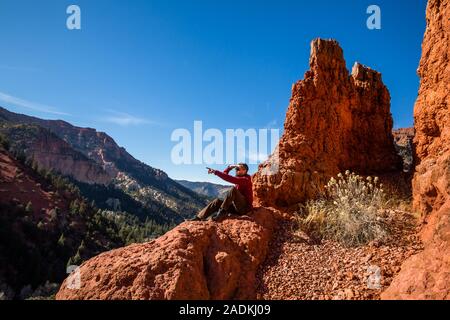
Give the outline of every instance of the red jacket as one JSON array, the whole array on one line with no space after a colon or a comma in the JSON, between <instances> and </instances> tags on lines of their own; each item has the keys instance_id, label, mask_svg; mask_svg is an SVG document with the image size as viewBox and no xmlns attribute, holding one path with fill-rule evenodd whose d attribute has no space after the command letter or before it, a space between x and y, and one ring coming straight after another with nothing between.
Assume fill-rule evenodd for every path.
<instances>
[{"instance_id":1,"label":"red jacket","mask_svg":"<svg viewBox=\"0 0 450 320\"><path fill-rule=\"evenodd\" d=\"M217 170L213 173L222 179L228 182L235 184L235 186L244 196L249 204L252 209L253 207L253 198L252 183L251 176L247 174L247 175L239 177L240 176L235 176L229 175L229 173L232 169L231 168L227 168L222 172Z\"/></svg>"}]
</instances>

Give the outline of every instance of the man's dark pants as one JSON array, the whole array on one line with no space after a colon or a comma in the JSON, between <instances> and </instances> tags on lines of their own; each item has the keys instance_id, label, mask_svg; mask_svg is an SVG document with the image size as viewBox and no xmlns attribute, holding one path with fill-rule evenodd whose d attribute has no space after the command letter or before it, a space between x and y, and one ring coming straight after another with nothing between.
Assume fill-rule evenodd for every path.
<instances>
[{"instance_id":1,"label":"man's dark pants","mask_svg":"<svg viewBox=\"0 0 450 320\"><path fill-rule=\"evenodd\" d=\"M202 210L198 213L198 218L205 219L221 209L225 212L234 214L243 215L250 211L250 206L247 200L237 188L233 187L227 194L224 200L218 199L214 200L210 203Z\"/></svg>"}]
</instances>

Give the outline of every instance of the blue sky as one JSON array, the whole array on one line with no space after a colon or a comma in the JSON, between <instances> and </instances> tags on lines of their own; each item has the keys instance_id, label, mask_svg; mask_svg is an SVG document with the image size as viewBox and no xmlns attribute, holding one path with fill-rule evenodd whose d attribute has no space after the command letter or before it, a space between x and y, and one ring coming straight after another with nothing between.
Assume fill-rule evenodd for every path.
<instances>
[{"instance_id":1,"label":"blue sky","mask_svg":"<svg viewBox=\"0 0 450 320\"><path fill-rule=\"evenodd\" d=\"M2 0L0 4L0 36L2 43L0 54L0 105L14 111L51 119L62 119L79 126L93 127L110 135L134 156L150 165L164 170L173 178L201 181L218 181L206 174L203 165L174 165L171 160L171 151L175 144L169 139L175 128L192 129L194 120L202 120L204 128L282 128L293 82L301 79L307 69L311 40L317 37L337 39L343 48L348 67L358 61L380 71L391 93L395 127L411 126L413 109L419 82L416 72L421 52L421 43L425 26L425 0L330 1L211 1L136 0L124 1L102 0L44 0L40 1ZM71 3L81 7L82 30L67 30L66 25L66 9ZM381 7L382 30L368 30L366 9L372 3Z\"/></svg>"}]
</instances>

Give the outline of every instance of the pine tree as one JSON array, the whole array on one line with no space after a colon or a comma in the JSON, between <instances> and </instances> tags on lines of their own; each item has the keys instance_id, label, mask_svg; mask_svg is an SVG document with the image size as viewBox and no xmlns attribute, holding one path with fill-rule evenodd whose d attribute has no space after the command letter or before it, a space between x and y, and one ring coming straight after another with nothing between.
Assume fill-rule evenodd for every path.
<instances>
[{"instance_id":1,"label":"pine tree","mask_svg":"<svg viewBox=\"0 0 450 320\"><path fill-rule=\"evenodd\" d=\"M83 215L85 214L87 210L87 206L85 202L86 201L81 201L79 208L79 213Z\"/></svg>"},{"instance_id":2,"label":"pine tree","mask_svg":"<svg viewBox=\"0 0 450 320\"><path fill-rule=\"evenodd\" d=\"M58 215L58 211L57 208L52 208L54 209L51 209L48 215L49 215L50 221L54 221L56 220Z\"/></svg>"},{"instance_id":3,"label":"pine tree","mask_svg":"<svg viewBox=\"0 0 450 320\"><path fill-rule=\"evenodd\" d=\"M66 268L67 268L74 265L74 261L72 256L71 259L70 257L67 263Z\"/></svg>"},{"instance_id":4,"label":"pine tree","mask_svg":"<svg viewBox=\"0 0 450 320\"><path fill-rule=\"evenodd\" d=\"M126 243L127 245L133 243L134 241L134 230L131 230L128 235L126 239Z\"/></svg>"},{"instance_id":5,"label":"pine tree","mask_svg":"<svg viewBox=\"0 0 450 320\"><path fill-rule=\"evenodd\" d=\"M32 161L32 165L31 166L33 171L38 172L38 168L39 170L37 162L33 159L30 161Z\"/></svg>"},{"instance_id":6,"label":"pine tree","mask_svg":"<svg viewBox=\"0 0 450 320\"><path fill-rule=\"evenodd\" d=\"M70 210L72 214L77 214L79 209L79 203L78 199L75 199L75 200L71 202L70 206Z\"/></svg>"},{"instance_id":7,"label":"pine tree","mask_svg":"<svg viewBox=\"0 0 450 320\"><path fill-rule=\"evenodd\" d=\"M73 265L80 265L82 261L81 256L79 251L78 250L76 254L73 258Z\"/></svg>"},{"instance_id":8,"label":"pine tree","mask_svg":"<svg viewBox=\"0 0 450 320\"><path fill-rule=\"evenodd\" d=\"M58 243L58 246L64 247L66 240L63 232L58 240L57 245Z\"/></svg>"},{"instance_id":9,"label":"pine tree","mask_svg":"<svg viewBox=\"0 0 450 320\"><path fill-rule=\"evenodd\" d=\"M25 209L26 212L29 213L33 212L33 209L31 201L29 201L26 206Z\"/></svg>"},{"instance_id":10,"label":"pine tree","mask_svg":"<svg viewBox=\"0 0 450 320\"><path fill-rule=\"evenodd\" d=\"M9 142L5 136L1 135L0 136L0 143L3 147L5 150L9 150L10 146Z\"/></svg>"},{"instance_id":11,"label":"pine tree","mask_svg":"<svg viewBox=\"0 0 450 320\"><path fill-rule=\"evenodd\" d=\"M83 253L85 250L86 249L84 240L83 239L78 249L77 253Z\"/></svg>"}]
</instances>

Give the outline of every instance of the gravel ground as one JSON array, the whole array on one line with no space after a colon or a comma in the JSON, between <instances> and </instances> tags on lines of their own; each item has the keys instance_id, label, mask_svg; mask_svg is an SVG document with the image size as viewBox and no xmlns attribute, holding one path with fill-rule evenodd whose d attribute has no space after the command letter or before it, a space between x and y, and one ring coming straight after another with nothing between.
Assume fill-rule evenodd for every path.
<instances>
[{"instance_id":1,"label":"gravel ground","mask_svg":"<svg viewBox=\"0 0 450 320\"><path fill-rule=\"evenodd\" d=\"M258 273L258 286L257 295L258 299L281 300L349 299L347 300L379 299L381 293L391 282L393 278L400 270L400 266L405 259L423 249L422 244L417 234L416 218L405 212L390 210L387 214L387 221L391 229L391 238L384 243L373 242L365 246L349 248L333 241L323 241L319 244L312 244L306 235L302 237L293 235L294 222L283 222L272 243L270 253Z\"/></svg>"}]
</instances>

